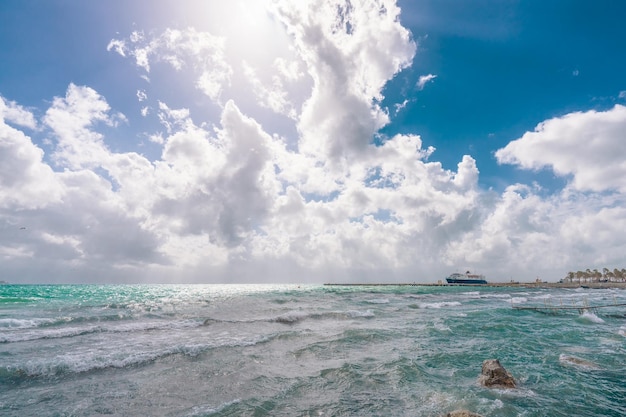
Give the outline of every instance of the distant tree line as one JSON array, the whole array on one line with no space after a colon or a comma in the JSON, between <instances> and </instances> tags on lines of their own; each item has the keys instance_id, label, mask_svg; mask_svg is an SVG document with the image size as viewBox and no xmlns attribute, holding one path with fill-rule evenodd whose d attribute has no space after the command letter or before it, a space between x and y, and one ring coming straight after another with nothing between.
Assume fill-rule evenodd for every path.
<instances>
[{"instance_id":1,"label":"distant tree line","mask_svg":"<svg viewBox=\"0 0 626 417\"><path fill-rule=\"evenodd\" d=\"M618 269L616 268L611 271L607 268L603 268L601 273L598 269L587 269L584 271L580 270L575 272L572 271L568 272L566 276L563 280L565 282L579 282L577 283L586 282L626 282L626 268Z\"/></svg>"}]
</instances>

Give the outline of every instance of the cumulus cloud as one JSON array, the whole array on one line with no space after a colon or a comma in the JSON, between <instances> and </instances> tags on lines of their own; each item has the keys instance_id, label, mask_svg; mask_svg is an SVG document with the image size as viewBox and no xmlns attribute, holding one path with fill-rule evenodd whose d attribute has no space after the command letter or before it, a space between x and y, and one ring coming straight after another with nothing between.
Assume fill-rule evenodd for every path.
<instances>
[{"instance_id":1,"label":"cumulus cloud","mask_svg":"<svg viewBox=\"0 0 626 417\"><path fill-rule=\"evenodd\" d=\"M21 126L33 128L36 126L33 114L12 102L8 102L0 96L0 167L0 208L33 209L45 206L52 201L58 201L63 193L51 168L43 162L44 151L35 145L23 131L10 126L6 122L14 123Z\"/></svg>"},{"instance_id":2,"label":"cumulus cloud","mask_svg":"<svg viewBox=\"0 0 626 417\"><path fill-rule=\"evenodd\" d=\"M611 190L626 191L626 183L622 180L626 174L626 166L623 162L623 156L626 152L626 143L623 139L623 133L626 128L626 107L618 105L607 111L576 112L542 122L531 132L527 132L520 138L511 142L505 147L497 151L495 155L499 163L514 164L526 169L550 168L557 175L571 178L571 186L580 191L600 191Z\"/></svg>"},{"instance_id":3,"label":"cumulus cloud","mask_svg":"<svg viewBox=\"0 0 626 417\"><path fill-rule=\"evenodd\" d=\"M191 108L175 105L150 89L151 107L143 106L149 95L142 89L135 89L144 116L153 115L159 131L145 133L155 154L149 158L136 152L115 151L110 144L126 117L112 109L104 95L90 87L70 84L64 95L53 99L41 119L19 105L0 97L0 257L5 268L18 274L29 270L34 280L45 271L55 271L67 280L118 280L278 281L321 280L432 281L457 268L479 268L495 280L509 279L511 271L563 274L567 269L619 261L626 248L626 237L611 231L625 226L622 148L626 110L622 105L606 111L579 112L546 121L495 153L498 161L529 169L549 169L572 180L568 187L549 196L535 185L512 184L500 193L479 187L479 168L473 156L464 155L453 170L443 167L434 148L424 146L419 134L405 134L371 140L389 120L381 104L385 84L412 62L417 46L399 20L400 10L393 0L294 2L278 0L272 4L272 15L290 43L288 51L268 58L265 68L260 61L229 61L228 41L197 29L169 29L155 35L136 30L126 39L110 41L108 49L132 60L145 73L154 74L154 84L159 83L158 65L170 66L196 87L200 98L218 103L219 116L211 120ZM51 143L48 154L29 136L35 128L44 130ZM270 128L277 119L290 125L282 135ZM246 101L231 84L236 79L246 86ZM420 77L419 88L436 77L431 74Z\"/></svg>"},{"instance_id":4,"label":"cumulus cloud","mask_svg":"<svg viewBox=\"0 0 626 417\"><path fill-rule=\"evenodd\" d=\"M109 114L110 107L102 97L93 89L70 84L65 97L56 97L44 118L44 122L54 133L58 141L54 155L54 159L61 165L72 168L91 167L99 165L108 155L108 151L103 141L103 135L93 130L94 124L100 122L110 125L114 123Z\"/></svg>"},{"instance_id":5,"label":"cumulus cloud","mask_svg":"<svg viewBox=\"0 0 626 417\"><path fill-rule=\"evenodd\" d=\"M293 38L299 55L304 61L314 84L310 97L304 104L298 127L301 133L299 144L300 151L318 158L335 162L343 158L359 154L371 143L373 134L388 122L388 117L378 104L382 99L382 88L396 73L410 64L417 48L408 31L399 22L400 10L393 1L372 2L368 1L344 2L303 2L275 1L275 11Z\"/></svg>"},{"instance_id":6,"label":"cumulus cloud","mask_svg":"<svg viewBox=\"0 0 626 417\"><path fill-rule=\"evenodd\" d=\"M256 70L244 61L243 66L245 75L248 81L252 86L259 105L270 109L279 114L283 114L295 120L297 114L292 103L289 102L286 91L284 88L282 80L279 76L274 76L270 83L265 83L258 77Z\"/></svg>"},{"instance_id":7,"label":"cumulus cloud","mask_svg":"<svg viewBox=\"0 0 626 417\"><path fill-rule=\"evenodd\" d=\"M112 50L123 56L129 55L135 58L136 65L149 73L152 61L165 62L171 65L175 70L180 70L189 65L193 71L197 74L196 87L214 101L218 101L223 87L229 83L232 70L230 65L226 63L224 56L224 39L205 32L200 32L193 28L188 28L184 30L168 29L160 35L153 38L148 38L141 32L136 31L131 34L129 41L113 39L108 45L107 50Z\"/></svg>"},{"instance_id":8,"label":"cumulus cloud","mask_svg":"<svg viewBox=\"0 0 626 417\"><path fill-rule=\"evenodd\" d=\"M423 90L426 84L431 81L433 80L438 76L431 74L426 74L428 75L423 75L419 77L418 81L417 86L419 90Z\"/></svg>"}]
</instances>

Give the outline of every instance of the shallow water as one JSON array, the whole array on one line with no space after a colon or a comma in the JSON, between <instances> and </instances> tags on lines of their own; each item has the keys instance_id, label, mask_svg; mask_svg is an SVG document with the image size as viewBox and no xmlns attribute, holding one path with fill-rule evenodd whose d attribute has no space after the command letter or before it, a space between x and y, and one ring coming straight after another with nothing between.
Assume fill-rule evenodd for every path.
<instances>
[{"instance_id":1,"label":"shallow water","mask_svg":"<svg viewBox=\"0 0 626 417\"><path fill-rule=\"evenodd\" d=\"M0 415L39 416L149 415L154 416L437 416L461 407L488 416L626 416L626 312L617 308L600 309L593 313L570 310L554 314L515 310L511 306L594 305L626 302L626 291L613 289L594 290L400 286L368 287L258 285L18 286L0 286ZM494 390L481 387L477 382L483 359L498 358L520 383L516 390Z\"/></svg>"}]
</instances>

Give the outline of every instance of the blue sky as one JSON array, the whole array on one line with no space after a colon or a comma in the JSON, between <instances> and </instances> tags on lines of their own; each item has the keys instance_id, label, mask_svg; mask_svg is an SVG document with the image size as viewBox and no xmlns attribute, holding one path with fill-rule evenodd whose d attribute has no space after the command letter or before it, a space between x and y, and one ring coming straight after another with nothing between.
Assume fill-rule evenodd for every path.
<instances>
[{"instance_id":1,"label":"blue sky","mask_svg":"<svg viewBox=\"0 0 626 417\"><path fill-rule=\"evenodd\" d=\"M287 1L118 1L100 2L7 0L0 5L0 99L0 258L6 267L3 278L12 282L221 282L436 281L452 271L473 269L496 281L543 279L557 280L573 269L624 267L626 213L624 209L626 69L624 49L626 4L610 1L307 1L295 6Z\"/></svg>"}]
</instances>

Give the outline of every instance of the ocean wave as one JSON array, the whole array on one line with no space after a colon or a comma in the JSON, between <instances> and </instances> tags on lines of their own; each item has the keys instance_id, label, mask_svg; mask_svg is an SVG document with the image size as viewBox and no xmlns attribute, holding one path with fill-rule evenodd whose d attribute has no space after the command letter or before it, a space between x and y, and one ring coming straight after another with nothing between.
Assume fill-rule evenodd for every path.
<instances>
[{"instance_id":1,"label":"ocean wave","mask_svg":"<svg viewBox=\"0 0 626 417\"><path fill-rule=\"evenodd\" d=\"M105 315L73 316L41 317L36 317L25 319L16 319L10 318L4 319L0 319L0 329L10 329L8 330L54 327L71 323L75 324L84 323L116 321L120 321L132 319L132 316L119 313L115 314Z\"/></svg>"},{"instance_id":2,"label":"ocean wave","mask_svg":"<svg viewBox=\"0 0 626 417\"><path fill-rule=\"evenodd\" d=\"M422 303L418 304L419 308L422 309L439 309L445 307L461 306L462 305L460 302L454 301L446 301L444 302Z\"/></svg>"},{"instance_id":3,"label":"ocean wave","mask_svg":"<svg viewBox=\"0 0 626 417\"><path fill-rule=\"evenodd\" d=\"M480 295L482 294L478 291L472 291L468 292L464 292L460 294L462 295L474 298L480 298L481 296L483 297L488 296L490 295Z\"/></svg>"},{"instance_id":4,"label":"ocean wave","mask_svg":"<svg viewBox=\"0 0 626 417\"><path fill-rule=\"evenodd\" d=\"M204 417L206 416L210 416L214 414L219 414L233 406L241 403L241 399L236 399L231 401L226 402L217 406L206 405L202 406L195 406L189 414L186 415L189 417L195 417L200 416Z\"/></svg>"},{"instance_id":5,"label":"ocean wave","mask_svg":"<svg viewBox=\"0 0 626 417\"><path fill-rule=\"evenodd\" d=\"M27 379L50 378L55 378L110 369L119 369L143 366L171 356L180 355L195 357L217 348L228 348L252 346L268 341L268 336L258 336L245 338L235 338L229 337L213 339L205 343L184 343L156 348L152 346L130 345L122 347L109 346L105 349L90 349L78 350L53 357L31 358L24 358L22 362L0 366L0 383L9 381L16 382Z\"/></svg>"},{"instance_id":6,"label":"ocean wave","mask_svg":"<svg viewBox=\"0 0 626 417\"><path fill-rule=\"evenodd\" d=\"M342 320L364 318L370 318L374 317L374 313L370 310L363 311L353 310L347 311L335 311L319 313L315 312L308 312L296 311L285 313L270 319L267 321L288 324L294 324L308 319L321 320L327 319Z\"/></svg>"},{"instance_id":7,"label":"ocean wave","mask_svg":"<svg viewBox=\"0 0 626 417\"><path fill-rule=\"evenodd\" d=\"M24 328L20 331L4 332L0 332L0 343L10 343L39 340L42 339L53 339L73 337L96 333L131 333L147 331L164 330L173 330L198 327L203 324L195 320L184 320L186 321L168 322L137 322L112 325L103 324L91 326L54 327L46 327Z\"/></svg>"},{"instance_id":8,"label":"ocean wave","mask_svg":"<svg viewBox=\"0 0 626 417\"><path fill-rule=\"evenodd\" d=\"M40 300L40 298L36 297L32 297L6 296L0 296L0 304L4 304L4 303L8 304L17 303L24 303L35 302Z\"/></svg>"},{"instance_id":9,"label":"ocean wave","mask_svg":"<svg viewBox=\"0 0 626 417\"><path fill-rule=\"evenodd\" d=\"M297 311L286 313L269 320L271 321L279 323L291 324L299 322L312 317L312 315L308 313Z\"/></svg>"},{"instance_id":10,"label":"ocean wave","mask_svg":"<svg viewBox=\"0 0 626 417\"><path fill-rule=\"evenodd\" d=\"M526 297L512 297L510 300L511 303L514 304L519 304L524 303L528 301Z\"/></svg>"},{"instance_id":11,"label":"ocean wave","mask_svg":"<svg viewBox=\"0 0 626 417\"><path fill-rule=\"evenodd\" d=\"M532 297L533 299L540 300L550 299L553 298L551 294L543 294L539 295Z\"/></svg>"},{"instance_id":12,"label":"ocean wave","mask_svg":"<svg viewBox=\"0 0 626 417\"><path fill-rule=\"evenodd\" d=\"M99 327L90 328L78 327L67 327L63 328L52 329L44 331L36 331L20 332L4 333L0 332L0 343L12 343L37 340L42 339L54 339L59 338L80 336L101 331Z\"/></svg>"},{"instance_id":13,"label":"ocean wave","mask_svg":"<svg viewBox=\"0 0 626 417\"><path fill-rule=\"evenodd\" d=\"M491 294L491 297L489 298L510 298L511 296L511 295L507 293L502 293L504 294Z\"/></svg>"},{"instance_id":14,"label":"ocean wave","mask_svg":"<svg viewBox=\"0 0 626 417\"><path fill-rule=\"evenodd\" d=\"M604 320L596 315L596 314L588 310L585 310L579 317L580 320L586 322L599 324L604 323Z\"/></svg>"},{"instance_id":15,"label":"ocean wave","mask_svg":"<svg viewBox=\"0 0 626 417\"><path fill-rule=\"evenodd\" d=\"M452 329L448 326L444 324L442 320L435 320L433 323L433 328L441 332L450 332L451 330Z\"/></svg>"},{"instance_id":16,"label":"ocean wave","mask_svg":"<svg viewBox=\"0 0 626 417\"><path fill-rule=\"evenodd\" d=\"M365 300L366 303L373 304L386 304L390 303L390 300L385 298L380 298L378 299L371 299Z\"/></svg>"},{"instance_id":17,"label":"ocean wave","mask_svg":"<svg viewBox=\"0 0 626 417\"><path fill-rule=\"evenodd\" d=\"M44 318L18 319L8 318L6 319L0 319L0 328L9 329L22 329L33 328L54 323L56 319Z\"/></svg>"},{"instance_id":18,"label":"ocean wave","mask_svg":"<svg viewBox=\"0 0 626 417\"><path fill-rule=\"evenodd\" d=\"M618 331L618 334L622 336L626 337L626 325L623 326L622 325Z\"/></svg>"}]
</instances>

